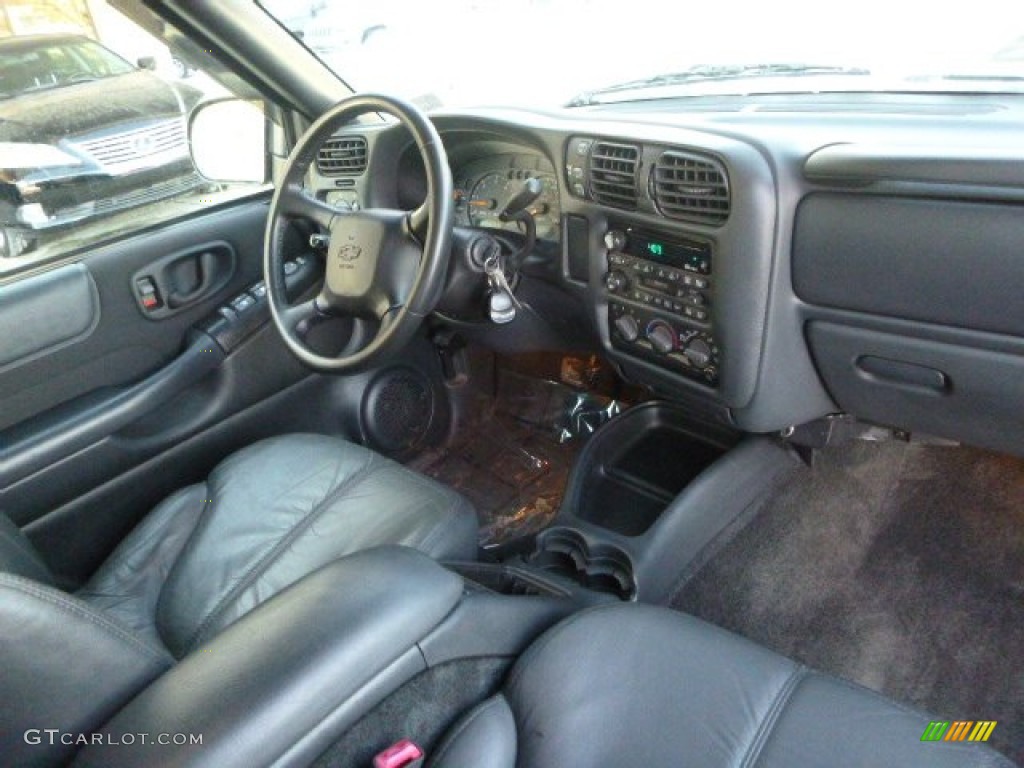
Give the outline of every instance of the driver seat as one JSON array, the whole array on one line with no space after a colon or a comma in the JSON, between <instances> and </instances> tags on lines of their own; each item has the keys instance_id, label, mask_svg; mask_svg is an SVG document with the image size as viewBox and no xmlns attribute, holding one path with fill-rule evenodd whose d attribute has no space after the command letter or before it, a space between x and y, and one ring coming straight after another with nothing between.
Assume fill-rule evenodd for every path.
<instances>
[{"instance_id":1,"label":"driver seat","mask_svg":"<svg viewBox=\"0 0 1024 768\"><path fill-rule=\"evenodd\" d=\"M412 547L437 559L474 560L477 553L477 518L473 508L461 495L370 450L337 438L306 433L265 439L230 456L214 469L206 481L175 492L147 515L123 541L76 596L92 608L130 631L148 645L166 649L173 658L182 658L267 599L327 563L355 552L386 544ZM12 522L0 520L0 570L52 586L53 582L45 566Z\"/></svg>"}]
</instances>

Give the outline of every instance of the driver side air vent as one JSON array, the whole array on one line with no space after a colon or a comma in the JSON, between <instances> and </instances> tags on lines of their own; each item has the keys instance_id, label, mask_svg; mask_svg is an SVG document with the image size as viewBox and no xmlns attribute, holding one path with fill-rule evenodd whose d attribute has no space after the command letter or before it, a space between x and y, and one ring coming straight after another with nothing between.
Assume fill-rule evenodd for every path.
<instances>
[{"instance_id":1,"label":"driver side air vent","mask_svg":"<svg viewBox=\"0 0 1024 768\"><path fill-rule=\"evenodd\" d=\"M637 208L637 174L639 163L639 147L632 145L619 144L608 142L596 142L591 155L589 179L592 195L597 202L608 205L631 210Z\"/></svg>"},{"instance_id":2,"label":"driver side air vent","mask_svg":"<svg viewBox=\"0 0 1024 768\"><path fill-rule=\"evenodd\" d=\"M367 164L367 144L364 137L333 137L324 142L318 153L316 161L317 167L320 173L325 176L350 175L358 175L365 171Z\"/></svg>"},{"instance_id":3,"label":"driver side air vent","mask_svg":"<svg viewBox=\"0 0 1024 768\"><path fill-rule=\"evenodd\" d=\"M652 195L659 210L665 217L715 224L720 224L728 218L730 207L730 195L727 177L723 166L713 159L675 151L666 151L659 157L652 174Z\"/></svg>"}]
</instances>

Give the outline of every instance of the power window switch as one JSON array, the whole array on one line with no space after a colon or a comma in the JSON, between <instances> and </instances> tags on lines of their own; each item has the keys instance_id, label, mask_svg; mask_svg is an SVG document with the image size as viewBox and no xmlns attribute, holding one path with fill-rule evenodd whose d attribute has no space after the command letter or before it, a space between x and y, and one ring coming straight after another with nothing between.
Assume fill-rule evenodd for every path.
<instances>
[{"instance_id":1,"label":"power window switch","mask_svg":"<svg viewBox=\"0 0 1024 768\"><path fill-rule=\"evenodd\" d=\"M237 313L241 313L254 305L256 301L252 296L247 293L244 293L233 299L230 303L231 308Z\"/></svg>"}]
</instances>

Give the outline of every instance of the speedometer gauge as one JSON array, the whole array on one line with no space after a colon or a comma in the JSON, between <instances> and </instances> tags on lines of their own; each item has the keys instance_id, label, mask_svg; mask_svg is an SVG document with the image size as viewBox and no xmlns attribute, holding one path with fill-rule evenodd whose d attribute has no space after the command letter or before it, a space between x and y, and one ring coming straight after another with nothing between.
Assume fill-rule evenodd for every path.
<instances>
[{"instance_id":1,"label":"speedometer gauge","mask_svg":"<svg viewBox=\"0 0 1024 768\"><path fill-rule=\"evenodd\" d=\"M498 218L505 205L511 197L510 186L506 174L498 172L492 172L483 176L472 189L467 203L470 223L474 226L494 228L503 228L504 224Z\"/></svg>"}]
</instances>

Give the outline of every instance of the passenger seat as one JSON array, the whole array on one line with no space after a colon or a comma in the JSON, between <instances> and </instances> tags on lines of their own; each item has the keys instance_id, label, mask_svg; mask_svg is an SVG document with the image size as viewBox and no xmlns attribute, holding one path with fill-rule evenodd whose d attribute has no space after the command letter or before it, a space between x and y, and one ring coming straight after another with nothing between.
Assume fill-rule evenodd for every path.
<instances>
[{"instance_id":1,"label":"passenger seat","mask_svg":"<svg viewBox=\"0 0 1024 768\"><path fill-rule=\"evenodd\" d=\"M649 606L617 604L584 611L564 621L538 639L517 663L502 691L462 717L432 757L429 765L446 768L550 768L569 766L576 768L723 768L730 766L773 768L896 766L903 768L1012 768L1013 762L980 743L921 740L931 718L856 685L820 674L731 633L687 615Z\"/></svg>"}]
</instances>

